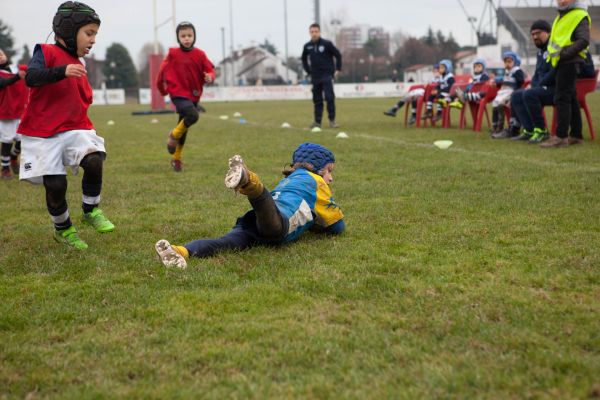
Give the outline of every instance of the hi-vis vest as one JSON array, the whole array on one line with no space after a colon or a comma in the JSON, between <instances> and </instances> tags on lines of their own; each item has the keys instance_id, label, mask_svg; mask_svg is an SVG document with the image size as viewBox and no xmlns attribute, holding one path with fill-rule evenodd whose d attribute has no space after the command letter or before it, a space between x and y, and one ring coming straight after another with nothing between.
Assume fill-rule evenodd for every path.
<instances>
[{"instance_id":1,"label":"hi-vis vest","mask_svg":"<svg viewBox=\"0 0 600 400\"><path fill-rule=\"evenodd\" d=\"M590 26L592 25L591 18L588 12L582 9L573 9L561 17L560 14L555 20L553 25L548 47L548 60L554 68L557 66L560 60L560 54L562 49L573 44L571 38L574 31L584 18L587 18ZM585 59L587 55L587 49L578 54Z\"/></svg>"}]
</instances>

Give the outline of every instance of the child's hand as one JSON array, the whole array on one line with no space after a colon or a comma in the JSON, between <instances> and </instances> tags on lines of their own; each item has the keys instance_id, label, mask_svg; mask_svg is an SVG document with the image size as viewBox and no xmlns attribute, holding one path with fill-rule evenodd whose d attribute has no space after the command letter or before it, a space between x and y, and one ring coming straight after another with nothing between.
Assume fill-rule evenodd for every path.
<instances>
[{"instance_id":1,"label":"child's hand","mask_svg":"<svg viewBox=\"0 0 600 400\"><path fill-rule=\"evenodd\" d=\"M18 71L18 75L20 79L24 79L26 75L26 71L20 70Z\"/></svg>"},{"instance_id":2,"label":"child's hand","mask_svg":"<svg viewBox=\"0 0 600 400\"><path fill-rule=\"evenodd\" d=\"M433 95L437 95L438 94L438 90L437 89L433 89L431 93Z\"/></svg>"},{"instance_id":3,"label":"child's hand","mask_svg":"<svg viewBox=\"0 0 600 400\"><path fill-rule=\"evenodd\" d=\"M205 73L204 76L205 82L210 84L211 83L213 82L213 79L211 75L207 73Z\"/></svg>"},{"instance_id":4,"label":"child's hand","mask_svg":"<svg viewBox=\"0 0 600 400\"><path fill-rule=\"evenodd\" d=\"M77 64L69 64L66 69L65 76L68 78L77 78L82 77L87 75L87 71L83 65Z\"/></svg>"}]
</instances>

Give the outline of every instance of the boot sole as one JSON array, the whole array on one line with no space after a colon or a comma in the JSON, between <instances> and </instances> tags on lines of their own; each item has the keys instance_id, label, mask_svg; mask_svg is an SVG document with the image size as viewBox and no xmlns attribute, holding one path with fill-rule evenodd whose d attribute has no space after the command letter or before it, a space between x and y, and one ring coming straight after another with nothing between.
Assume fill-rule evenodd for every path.
<instances>
[{"instance_id":1,"label":"boot sole","mask_svg":"<svg viewBox=\"0 0 600 400\"><path fill-rule=\"evenodd\" d=\"M240 183L244 175L244 163L242 157L238 155L234 155L229 161L229 169L226 175L225 180L225 186L230 189L237 189L240 185Z\"/></svg>"},{"instance_id":2,"label":"boot sole","mask_svg":"<svg viewBox=\"0 0 600 400\"><path fill-rule=\"evenodd\" d=\"M172 249L171 245L168 241L164 240L159 240L155 245L155 250L159 261L167 268L172 268L187 269L187 263L185 259L180 255Z\"/></svg>"}]
</instances>

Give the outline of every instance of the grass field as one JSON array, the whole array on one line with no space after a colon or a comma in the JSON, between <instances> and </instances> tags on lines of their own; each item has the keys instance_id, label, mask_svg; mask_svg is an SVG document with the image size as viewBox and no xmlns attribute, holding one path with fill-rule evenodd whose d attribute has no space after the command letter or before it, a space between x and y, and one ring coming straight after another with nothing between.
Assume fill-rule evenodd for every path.
<instances>
[{"instance_id":1,"label":"grass field","mask_svg":"<svg viewBox=\"0 0 600 400\"><path fill-rule=\"evenodd\" d=\"M492 139L470 131L404 129L399 122L381 115L391 100L340 100L339 121L351 138L340 141L330 129L316 135L300 128L310 124L311 104L304 102L206 104L209 111L190 135L184 158L186 170L181 174L171 173L164 140L176 117L131 117L134 107L93 107L91 115L100 134L106 139L109 156L105 168L103 209L118 227L113 234L101 236L76 223L90 247L86 252L67 251L52 240L52 228L45 209L43 189L15 181L0 182L0 398L407 398L521 398L562 399L600 397L600 142L557 151ZM222 183L229 155L240 153L270 188L274 187L294 148L306 140L325 144L337 154L334 193L346 216L348 231L336 239L308 234L297 243L278 249L256 248L244 253L228 253L206 260L192 260L187 271L167 271L154 259L153 244L162 237L179 244L225 233L248 207L246 200L227 191ZM70 177L68 197L74 222L80 219L80 177ZM219 120L218 115L242 112L248 124ZM449 138L456 143L449 152L433 148L432 141ZM600 128L600 96L594 96L595 123ZM288 131L278 128L284 120L296 127Z\"/></svg>"}]
</instances>

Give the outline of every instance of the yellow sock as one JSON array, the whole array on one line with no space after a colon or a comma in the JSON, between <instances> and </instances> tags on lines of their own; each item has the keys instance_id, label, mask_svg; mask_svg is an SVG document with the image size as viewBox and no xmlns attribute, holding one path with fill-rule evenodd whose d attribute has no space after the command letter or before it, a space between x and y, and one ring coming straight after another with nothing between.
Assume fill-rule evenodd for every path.
<instances>
[{"instance_id":1,"label":"yellow sock","mask_svg":"<svg viewBox=\"0 0 600 400\"><path fill-rule=\"evenodd\" d=\"M176 160L181 161L182 157L183 145L179 144L176 146L176 150L174 154L173 155L173 159Z\"/></svg>"},{"instance_id":2,"label":"yellow sock","mask_svg":"<svg viewBox=\"0 0 600 400\"><path fill-rule=\"evenodd\" d=\"M189 259L189 252L186 248L182 246L178 246L172 245L171 247L178 253L182 256L187 260Z\"/></svg>"},{"instance_id":3,"label":"yellow sock","mask_svg":"<svg viewBox=\"0 0 600 400\"><path fill-rule=\"evenodd\" d=\"M178 140L184 135L187 130L187 128L185 125L183 120L178 123L178 124L172 132L172 137L177 140Z\"/></svg>"},{"instance_id":4,"label":"yellow sock","mask_svg":"<svg viewBox=\"0 0 600 400\"><path fill-rule=\"evenodd\" d=\"M260 179L258 175L251 171L247 170L248 174L248 180L250 181L239 189L239 193L247 196L250 198L257 198L262 194L264 190L264 186Z\"/></svg>"}]
</instances>

